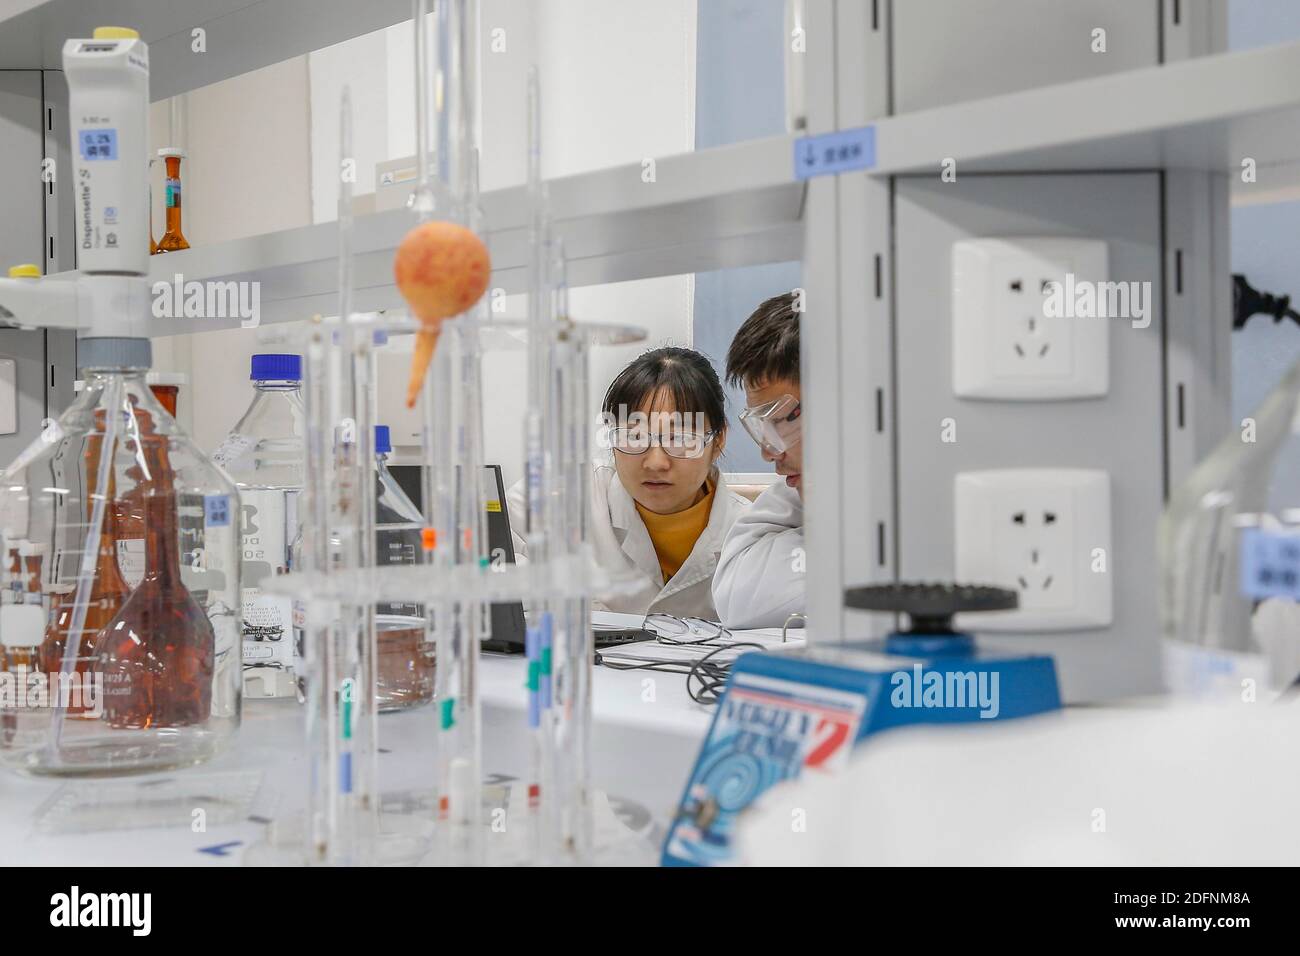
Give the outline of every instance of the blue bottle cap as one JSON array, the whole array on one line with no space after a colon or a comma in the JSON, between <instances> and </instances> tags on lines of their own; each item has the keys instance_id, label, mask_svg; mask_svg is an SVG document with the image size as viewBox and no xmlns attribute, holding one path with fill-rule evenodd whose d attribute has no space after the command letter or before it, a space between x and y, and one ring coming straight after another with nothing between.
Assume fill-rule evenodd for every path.
<instances>
[{"instance_id":1,"label":"blue bottle cap","mask_svg":"<svg viewBox=\"0 0 1300 956\"><path fill-rule=\"evenodd\" d=\"M302 360L300 355L294 354L271 353L252 355L250 379L254 381L302 381Z\"/></svg>"},{"instance_id":2,"label":"blue bottle cap","mask_svg":"<svg viewBox=\"0 0 1300 956\"><path fill-rule=\"evenodd\" d=\"M374 428L374 445L376 454L387 454L392 450L389 426L385 425L376 425Z\"/></svg>"}]
</instances>

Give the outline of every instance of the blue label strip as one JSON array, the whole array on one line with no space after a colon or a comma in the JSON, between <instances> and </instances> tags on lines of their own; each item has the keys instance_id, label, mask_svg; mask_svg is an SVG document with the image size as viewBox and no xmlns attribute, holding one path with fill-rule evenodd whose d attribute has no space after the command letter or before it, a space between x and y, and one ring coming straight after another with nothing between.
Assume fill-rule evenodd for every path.
<instances>
[{"instance_id":1,"label":"blue label strip","mask_svg":"<svg viewBox=\"0 0 1300 956\"><path fill-rule=\"evenodd\" d=\"M873 168L876 164L875 125L862 127L796 139L794 146L794 169L796 179L803 180L818 176Z\"/></svg>"},{"instance_id":2,"label":"blue label strip","mask_svg":"<svg viewBox=\"0 0 1300 956\"><path fill-rule=\"evenodd\" d=\"M1242 595L1256 599L1275 597L1294 599L1300 599L1300 534L1267 530L1260 528L1249 528L1242 532L1239 559L1240 575L1239 584Z\"/></svg>"},{"instance_id":3,"label":"blue label strip","mask_svg":"<svg viewBox=\"0 0 1300 956\"><path fill-rule=\"evenodd\" d=\"M224 527L229 526L231 520L229 495L205 495L204 500L205 524L209 527Z\"/></svg>"}]
</instances>

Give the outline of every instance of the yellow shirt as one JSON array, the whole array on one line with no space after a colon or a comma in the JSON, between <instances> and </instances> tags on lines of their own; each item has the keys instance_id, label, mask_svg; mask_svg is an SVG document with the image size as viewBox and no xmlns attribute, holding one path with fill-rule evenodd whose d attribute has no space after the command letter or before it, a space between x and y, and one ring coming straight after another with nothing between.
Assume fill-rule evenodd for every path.
<instances>
[{"instance_id":1,"label":"yellow shirt","mask_svg":"<svg viewBox=\"0 0 1300 956\"><path fill-rule=\"evenodd\" d=\"M649 511L636 502L637 510L648 531L666 583L675 575L690 555L696 542L708 525L715 489L711 482L706 482L705 496L686 510L671 514L660 514Z\"/></svg>"}]
</instances>

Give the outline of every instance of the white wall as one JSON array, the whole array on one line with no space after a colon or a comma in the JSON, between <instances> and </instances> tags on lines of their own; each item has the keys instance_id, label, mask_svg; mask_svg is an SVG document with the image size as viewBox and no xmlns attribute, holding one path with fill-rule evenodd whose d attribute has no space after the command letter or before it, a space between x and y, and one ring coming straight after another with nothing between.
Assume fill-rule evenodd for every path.
<instances>
[{"instance_id":1,"label":"white wall","mask_svg":"<svg viewBox=\"0 0 1300 956\"><path fill-rule=\"evenodd\" d=\"M311 222L307 58L299 57L187 93L188 143L172 143L171 99L153 103L150 121L153 146L182 145L189 153L182 165L183 230L192 247L302 225ZM269 349L259 345L258 330L237 329L155 339L154 368L187 373L191 382L181 393L177 418L204 450L214 449L252 398L248 380L250 355ZM164 227L162 169L154 166L154 238L160 237Z\"/></svg>"},{"instance_id":2,"label":"white wall","mask_svg":"<svg viewBox=\"0 0 1300 956\"><path fill-rule=\"evenodd\" d=\"M652 4L624 0L547 0L539 5L538 57L542 94L543 177L551 178L693 150L694 142L696 0L660 0ZM645 345L596 349L592 358L590 407L593 423L605 389L620 369L644 348L664 344L690 345L693 303L693 274L574 289L569 293L571 311L579 321L610 322L643 326L649 334ZM489 361L487 374L504 387L489 390L485 421L520 422L520 427L489 436L487 452L501 462L508 483L522 476L523 378L517 357ZM521 180L526 133L525 98L519 96L517 118L504 122L484 115L484 142L514 142ZM512 168L502 164L498 175L508 180ZM485 77L490 70L493 56L485 56Z\"/></svg>"},{"instance_id":3,"label":"white wall","mask_svg":"<svg viewBox=\"0 0 1300 956\"><path fill-rule=\"evenodd\" d=\"M346 85L351 94L353 133L352 155L356 160L357 179L353 194L373 193L375 164L390 157L387 139L389 123L386 66L390 65L386 40L389 30L380 30L310 54L306 57L310 80L310 159L312 174L312 222L328 222L337 219L340 160L339 119L342 88Z\"/></svg>"}]
</instances>

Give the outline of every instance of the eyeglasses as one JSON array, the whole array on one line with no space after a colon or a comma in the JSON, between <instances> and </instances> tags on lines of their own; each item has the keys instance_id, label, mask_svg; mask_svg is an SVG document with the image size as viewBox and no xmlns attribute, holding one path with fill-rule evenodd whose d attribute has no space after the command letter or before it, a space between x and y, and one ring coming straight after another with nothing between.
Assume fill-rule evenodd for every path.
<instances>
[{"instance_id":1,"label":"eyeglasses","mask_svg":"<svg viewBox=\"0 0 1300 956\"><path fill-rule=\"evenodd\" d=\"M801 440L801 401L788 394L773 401L744 409L739 416L740 423L762 449L775 457L783 454Z\"/></svg>"},{"instance_id":2,"label":"eyeglasses","mask_svg":"<svg viewBox=\"0 0 1300 956\"><path fill-rule=\"evenodd\" d=\"M654 434L643 428L620 427L610 429L608 435L609 444L614 450L627 455L640 455L645 453L656 443L668 456L678 459L697 459L703 456L716 435L716 431L710 431L703 434L683 431L666 434Z\"/></svg>"},{"instance_id":3,"label":"eyeglasses","mask_svg":"<svg viewBox=\"0 0 1300 956\"><path fill-rule=\"evenodd\" d=\"M731 635L730 631L718 623L694 617L681 618L662 612L656 612L647 615L643 624L643 629L652 631L661 643L680 645L699 645L722 639L729 639Z\"/></svg>"}]
</instances>

